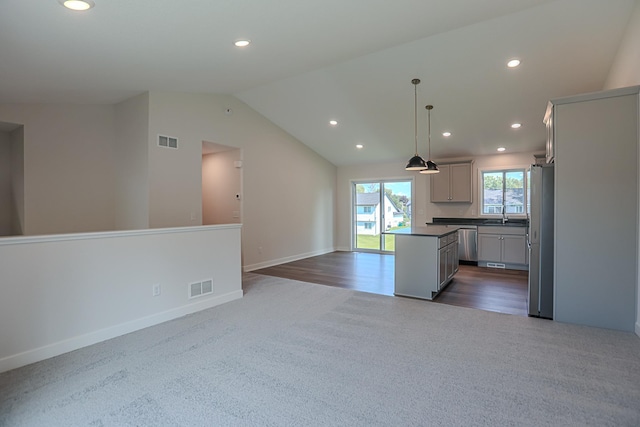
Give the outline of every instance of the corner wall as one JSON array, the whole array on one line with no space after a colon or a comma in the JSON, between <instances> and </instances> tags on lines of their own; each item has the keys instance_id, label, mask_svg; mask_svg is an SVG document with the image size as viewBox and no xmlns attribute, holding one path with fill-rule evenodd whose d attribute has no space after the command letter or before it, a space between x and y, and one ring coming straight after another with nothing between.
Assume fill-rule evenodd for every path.
<instances>
[{"instance_id":1,"label":"corner wall","mask_svg":"<svg viewBox=\"0 0 640 427\"><path fill-rule=\"evenodd\" d=\"M140 229L145 229L149 227L149 202L148 150L149 128L149 99L148 92L144 94L131 98L115 106L115 133L114 156L115 164L114 217L115 230Z\"/></svg>"},{"instance_id":2,"label":"corner wall","mask_svg":"<svg viewBox=\"0 0 640 427\"><path fill-rule=\"evenodd\" d=\"M243 264L246 271L332 251L334 246L336 167L236 98L226 95L150 92L149 166L150 188L149 214L151 227L198 225L202 223L202 154L202 142L206 141L243 149L243 189L242 234ZM180 149L171 151L157 147L156 140L158 133L179 138ZM231 108L231 115L225 112Z\"/></svg>"},{"instance_id":3,"label":"corner wall","mask_svg":"<svg viewBox=\"0 0 640 427\"><path fill-rule=\"evenodd\" d=\"M0 104L0 121L24 125L24 235L30 235L114 230L114 187L113 183L114 169L113 152L114 130L114 106L104 105Z\"/></svg>"},{"instance_id":4,"label":"corner wall","mask_svg":"<svg viewBox=\"0 0 640 427\"><path fill-rule=\"evenodd\" d=\"M11 174L12 172L11 182L12 214L11 235L23 235L25 226L24 199L24 127L20 126L10 134L11 142Z\"/></svg>"}]
</instances>

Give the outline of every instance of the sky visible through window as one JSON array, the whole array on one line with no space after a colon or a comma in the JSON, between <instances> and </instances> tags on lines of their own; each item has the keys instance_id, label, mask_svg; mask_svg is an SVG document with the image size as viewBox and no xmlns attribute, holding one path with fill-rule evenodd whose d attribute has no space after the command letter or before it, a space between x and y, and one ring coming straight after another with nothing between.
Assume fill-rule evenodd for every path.
<instances>
[{"instance_id":1,"label":"sky visible through window","mask_svg":"<svg viewBox=\"0 0 640 427\"><path fill-rule=\"evenodd\" d=\"M411 196L411 182L403 182L385 182L385 189L391 189L394 194L400 195L404 195L410 198Z\"/></svg>"}]
</instances>

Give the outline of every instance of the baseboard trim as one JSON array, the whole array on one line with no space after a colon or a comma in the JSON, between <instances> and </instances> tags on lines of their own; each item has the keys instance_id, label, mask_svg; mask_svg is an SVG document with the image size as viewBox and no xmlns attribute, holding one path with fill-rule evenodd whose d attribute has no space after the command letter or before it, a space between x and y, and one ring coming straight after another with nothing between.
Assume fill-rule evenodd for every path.
<instances>
[{"instance_id":1,"label":"baseboard trim","mask_svg":"<svg viewBox=\"0 0 640 427\"><path fill-rule=\"evenodd\" d=\"M244 266L243 267L243 272L249 272L260 269L274 266L307 258L322 255L336 251L334 248L328 248L326 249L300 254L282 258Z\"/></svg>"},{"instance_id":2,"label":"baseboard trim","mask_svg":"<svg viewBox=\"0 0 640 427\"><path fill-rule=\"evenodd\" d=\"M91 345L149 327L190 314L220 305L243 297L243 290L238 290L172 309L99 330L27 351L0 359L0 373L53 357Z\"/></svg>"}]
</instances>

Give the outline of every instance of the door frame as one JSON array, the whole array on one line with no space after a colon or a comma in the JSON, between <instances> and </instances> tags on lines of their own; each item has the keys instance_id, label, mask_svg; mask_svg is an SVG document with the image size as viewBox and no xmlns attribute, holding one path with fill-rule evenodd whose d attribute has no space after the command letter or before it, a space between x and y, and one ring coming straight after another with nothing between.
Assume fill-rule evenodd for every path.
<instances>
[{"instance_id":1,"label":"door frame","mask_svg":"<svg viewBox=\"0 0 640 427\"><path fill-rule=\"evenodd\" d=\"M405 182L409 182L411 187L411 196L412 207L410 219L411 223L411 228L413 229L414 208L413 203L415 199L415 180L413 176L408 177L403 177L380 178L370 179L358 179L350 180L350 217L349 221L350 227L350 250L353 252L366 252L388 254L394 254L394 251L387 250L383 250L385 234L384 233L384 220L380 221L379 239L379 249L374 249L360 248L356 247L357 241L357 226L356 188L357 184L371 184L369 183L379 184L379 203L384 206L383 194L384 190L384 185L390 183Z\"/></svg>"}]
</instances>

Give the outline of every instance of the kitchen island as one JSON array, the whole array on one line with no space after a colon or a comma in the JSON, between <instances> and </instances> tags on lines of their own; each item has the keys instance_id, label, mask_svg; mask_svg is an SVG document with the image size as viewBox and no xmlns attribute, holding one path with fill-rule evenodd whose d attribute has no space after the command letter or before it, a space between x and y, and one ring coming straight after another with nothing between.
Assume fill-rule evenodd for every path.
<instances>
[{"instance_id":1,"label":"kitchen island","mask_svg":"<svg viewBox=\"0 0 640 427\"><path fill-rule=\"evenodd\" d=\"M425 227L416 227L410 232L403 230L395 233L395 295L431 300L449 283L458 269L459 262L458 253L458 228L435 225L430 225Z\"/></svg>"}]
</instances>

